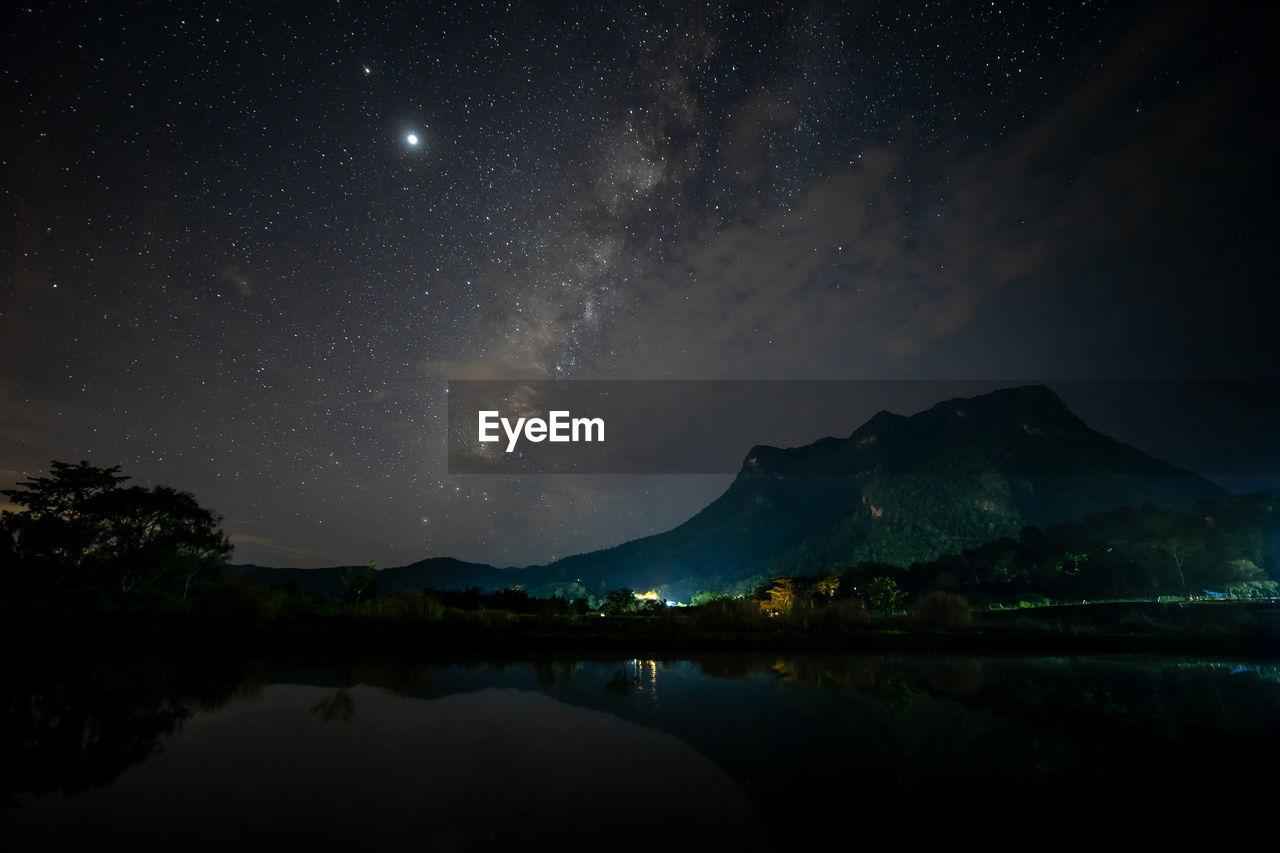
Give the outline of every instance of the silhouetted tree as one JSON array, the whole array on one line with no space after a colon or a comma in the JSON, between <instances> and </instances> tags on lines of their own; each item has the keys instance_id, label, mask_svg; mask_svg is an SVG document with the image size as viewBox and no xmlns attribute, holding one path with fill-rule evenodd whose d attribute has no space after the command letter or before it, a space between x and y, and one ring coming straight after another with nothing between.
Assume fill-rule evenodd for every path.
<instances>
[{"instance_id":1,"label":"silhouetted tree","mask_svg":"<svg viewBox=\"0 0 1280 853\"><path fill-rule=\"evenodd\" d=\"M0 520L8 557L8 588L26 592L55 592L72 588L86 588L109 594L126 594L152 586L184 595L203 578L218 574L232 548L219 526L221 518L198 504L193 495L160 485L150 489L120 485L129 478L119 474L120 467L99 468L82 461L76 466L54 460L51 465L51 476L33 478L1 492L22 510L5 512Z\"/></svg>"},{"instance_id":2,"label":"silhouetted tree","mask_svg":"<svg viewBox=\"0 0 1280 853\"><path fill-rule=\"evenodd\" d=\"M607 615L621 615L636 611L636 600L634 591L629 588L623 588L607 591L605 601L601 609Z\"/></svg>"}]
</instances>

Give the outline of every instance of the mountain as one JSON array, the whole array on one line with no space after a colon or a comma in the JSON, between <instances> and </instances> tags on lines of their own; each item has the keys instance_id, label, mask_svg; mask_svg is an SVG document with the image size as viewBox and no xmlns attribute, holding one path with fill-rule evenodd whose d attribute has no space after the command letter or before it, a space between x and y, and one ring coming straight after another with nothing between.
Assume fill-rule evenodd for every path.
<instances>
[{"instance_id":1,"label":"mountain","mask_svg":"<svg viewBox=\"0 0 1280 853\"><path fill-rule=\"evenodd\" d=\"M485 564L467 562L447 557L425 559L411 564L380 570L377 575L380 591L386 593L418 591L425 588L448 589L461 589L477 586L485 588L504 588L523 581L519 569L501 569ZM348 567L333 567L313 569L264 567L251 564L240 564L229 567L232 574L244 577L261 585L285 585L296 584L300 590L322 593L338 597L343 594L342 576Z\"/></svg>"},{"instance_id":2,"label":"mountain","mask_svg":"<svg viewBox=\"0 0 1280 853\"><path fill-rule=\"evenodd\" d=\"M526 569L499 569L440 557L378 573L382 590L522 585L533 594L596 595L617 587L662 588L668 598L687 599L695 590L747 588L774 576L823 573L868 560L906 564L930 559L1003 536L1016 536L1024 525L1046 526L1116 507L1146 504L1190 505L1201 499L1223 500L1228 493L1207 480L1090 429L1046 386L1026 386L948 400L909 418L882 410L846 438L825 438L799 448L753 447L733 482L723 494L688 521L667 532ZM297 579L303 588L339 590L338 570L263 570L256 567L246 573L255 580L279 583Z\"/></svg>"},{"instance_id":3,"label":"mountain","mask_svg":"<svg viewBox=\"0 0 1280 853\"><path fill-rule=\"evenodd\" d=\"M869 559L906 565L1018 532L1025 525L1043 526L1082 519L1088 513L1147 503L1189 505L1200 499L1224 500L1228 493L1209 481L1090 429L1047 387L1029 386L945 401L909 418L882 410L845 439L828 438L797 448L753 447L728 490L691 519L673 530L600 551L570 557L530 572L547 574L540 589L562 588L574 581L593 591L599 586L665 587L668 596L685 599L697 588L727 589L781 575L823 573Z\"/></svg>"}]
</instances>

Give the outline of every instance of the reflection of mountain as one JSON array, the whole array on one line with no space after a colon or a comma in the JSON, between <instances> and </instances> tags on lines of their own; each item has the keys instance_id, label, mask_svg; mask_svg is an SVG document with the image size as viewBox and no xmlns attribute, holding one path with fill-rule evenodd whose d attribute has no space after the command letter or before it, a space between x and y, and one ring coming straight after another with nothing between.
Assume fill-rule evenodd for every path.
<instances>
[{"instance_id":1,"label":"reflection of mountain","mask_svg":"<svg viewBox=\"0 0 1280 853\"><path fill-rule=\"evenodd\" d=\"M263 673L241 671L248 687L236 688L224 674L204 695L242 695L209 713L194 712L144 764L114 774L111 784L66 796L24 797L23 808L0 814L0 849L92 849L127 844L132 849L238 849L242 848L461 849L649 849L662 844L679 849L824 849L834 828L844 833L882 826L903 829L919 842L950 842L997 803L1000 831L1043 831L1046 802L1070 818L1055 833L1077 829L1093 838L1114 820L1186 802L1209 814L1269 814L1271 768L1280 749L1272 713L1280 696L1280 672L1275 665L1166 659L973 657L926 655L720 655L689 662L539 660L528 664L429 666L378 660L335 669L291 662L282 682L260 688ZM94 672L92 696L110 683L116 707L153 708L156 696L187 695L194 673L143 666ZM1180 824L1155 820L1147 835L1185 831ZM631 687L621 695L605 686L620 672ZM322 711L356 709L345 724ZM6 714L23 690L4 692ZM73 704L60 712L81 719Z\"/></svg>"},{"instance_id":2,"label":"reflection of mountain","mask_svg":"<svg viewBox=\"0 0 1280 853\"><path fill-rule=\"evenodd\" d=\"M1077 520L1090 512L1147 503L1188 505L1201 498L1222 499L1226 493L1204 478L1148 456L1087 427L1046 387L1004 389L977 398L948 400L910 418L881 411L847 438L826 438L796 449L757 446L748 453L737 477L725 493L684 524L668 532L517 572L438 558L379 573L384 591L521 584L537 594L591 592L626 586L641 589L665 587L670 597L686 598L697 588L727 589L761 574L815 574L867 559L907 565L1018 532L1022 526ZM240 569L262 583L296 582L306 587L337 592L339 570L277 570L248 567Z\"/></svg>"},{"instance_id":3,"label":"reflection of mountain","mask_svg":"<svg viewBox=\"0 0 1280 853\"><path fill-rule=\"evenodd\" d=\"M165 757L151 762L148 773L128 774L77 802L49 798L18 814L19 830L41 833L36 840L52 846L78 846L128 827L130 840L149 848L198 830L201 848L237 849L246 841L279 849L650 849L658 836L677 838L689 849L764 849L763 823L737 784L680 739L602 712L565 704L542 694L490 687L431 700L412 699L360 684L346 691L357 712L348 726L327 724L310 710L332 700L332 690L282 683L265 688L252 701L194 721L167 744Z\"/></svg>"}]
</instances>

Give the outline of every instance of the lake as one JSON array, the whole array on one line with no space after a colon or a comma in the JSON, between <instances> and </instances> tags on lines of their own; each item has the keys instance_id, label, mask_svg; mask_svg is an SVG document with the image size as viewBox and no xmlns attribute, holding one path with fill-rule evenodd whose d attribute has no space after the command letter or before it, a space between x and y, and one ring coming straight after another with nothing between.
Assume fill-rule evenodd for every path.
<instances>
[{"instance_id":1,"label":"lake","mask_svg":"<svg viewBox=\"0 0 1280 853\"><path fill-rule=\"evenodd\" d=\"M980 835L1034 832L1091 839L1123 822L1145 837L1177 838L1184 829L1260 820L1276 811L1275 769L1280 753L1280 661L1132 656L1038 657L923 655L718 654L673 661L545 659L497 662L348 661L338 665L300 659L180 661L177 656L16 666L4 687L0 846L7 850L120 846L136 849L223 849L249 846L324 849L496 850L529 845L542 849L782 849L891 838L946 843Z\"/></svg>"}]
</instances>

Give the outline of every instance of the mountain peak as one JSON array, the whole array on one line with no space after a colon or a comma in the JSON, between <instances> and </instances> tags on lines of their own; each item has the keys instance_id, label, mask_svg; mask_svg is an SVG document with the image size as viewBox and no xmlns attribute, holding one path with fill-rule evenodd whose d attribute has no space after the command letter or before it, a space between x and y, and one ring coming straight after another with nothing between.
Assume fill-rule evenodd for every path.
<instances>
[{"instance_id":1,"label":"mountain peak","mask_svg":"<svg viewBox=\"0 0 1280 853\"><path fill-rule=\"evenodd\" d=\"M957 397L935 404L930 410L943 410L949 407L957 407L962 410L975 409L986 411L1006 413L1017 411L1044 411L1069 412L1067 406L1053 390L1043 385L1029 385L998 389L975 397Z\"/></svg>"},{"instance_id":2,"label":"mountain peak","mask_svg":"<svg viewBox=\"0 0 1280 853\"><path fill-rule=\"evenodd\" d=\"M898 423L907 420L905 416L886 410L881 410L877 412L862 425L856 429L852 435L857 435L860 433L873 432L880 429L889 428Z\"/></svg>"},{"instance_id":3,"label":"mountain peak","mask_svg":"<svg viewBox=\"0 0 1280 853\"><path fill-rule=\"evenodd\" d=\"M740 473L724 494L678 528L604 551L575 557L548 570L566 578L624 578L633 588L667 585L681 595L766 572L799 573L871 559L906 565L960 550L976 542L1016 535L1025 526L1077 521L1089 513L1146 503L1188 505L1201 498L1220 499L1223 491L1206 480L1098 433L1074 415L1053 390L1042 385L1003 388L977 397L948 399L910 417L881 410L846 438L826 438L794 449L757 445L744 458Z\"/></svg>"},{"instance_id":4,"label":"mountain peak","mask_svg":"<svg viewBox=\"0 0 1280 853\"><path fill-rule=\"evenodd\" d=\"M872 473L909 470L938 457L966 458L965 465L997 465L1012 474L1024 466L1040 474L1076 472L1081 464L1091 467L1103 453L1109 461L1101 467L1118 466L1131 472L1173 468L1096 433L1073 413L1055 392L1043 384L1003 388L973 397L956 397L909 416L880 410L845 439L825 438L808 445L788 449L766 446L755 446L745 458L739 476L815 473L864 476Z\"/></svg>"}]
</instances>

